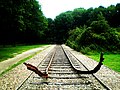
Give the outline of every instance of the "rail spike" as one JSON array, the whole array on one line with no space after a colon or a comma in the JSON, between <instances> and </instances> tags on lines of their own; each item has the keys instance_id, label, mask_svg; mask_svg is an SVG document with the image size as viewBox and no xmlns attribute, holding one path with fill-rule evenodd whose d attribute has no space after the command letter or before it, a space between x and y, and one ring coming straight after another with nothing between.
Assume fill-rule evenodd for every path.
<instances>
[{"instance_id":1,"label":"rail spike","mask_svg":"<svg viewBox=\"0 0 120 90\"><path fill-rule=\"evenodd\" d=\"M100 57L100 61L96 67L92 70L84 71L77 70L78 73L83 74L91 74L95 73L100 70L100 69L103 64L102 62L104 61L103 54L103 52L101 52Z\"/></svg>"}]
</instances>

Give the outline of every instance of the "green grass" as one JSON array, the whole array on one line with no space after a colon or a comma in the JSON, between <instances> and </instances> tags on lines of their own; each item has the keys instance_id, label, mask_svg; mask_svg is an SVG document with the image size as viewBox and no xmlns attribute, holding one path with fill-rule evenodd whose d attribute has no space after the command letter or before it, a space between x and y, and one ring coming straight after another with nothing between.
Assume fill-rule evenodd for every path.
<instances>
[{"instance_id":1,"label":"green grass","mask_svg":"<svg viewBox=\"0 0 120 90\"><path fill-rule=\"evenodd\" d=\"M2 72L0 73L0 77L4 74L11 70L17 66L28 60L36 55L42 51L39 51L35 53L21 60L16 63L17 64L12 65ZM40 46L42 46L41 44Z\"/></svg>"},{"instance_id":2,"label":"green grass","mask_svg":"<svg viewBox=\"0 0 120 90\"><path fill-rule=\"evenodd\" d=\"M12 65L5 70L1 73L0 72L0 77L4 74L11 70L17 66L28 60L34 56L35 55L36 55L35 53L34 55L28 56L28 57L23 59L16 63L17 64Z\"/></svg>"},{"instance_id":3,"label":"green grass","mask_svg":"<svg viewBox=\"0 0 120 90\"><path fill-rule=\"evenodd\" d=\"M120 72L120 54L119 54L105 53L103 57L105 58L103 64L108 67L118 72ZM90 54L86 56L88 56L93 59L97 61L99 61L100 54L96 53L97 54Z\"/></svg>"},{"instance_id":4,"label":"green grass","mask_svg":"<svg viewBox=\"0 0 120 90\"><path fill-rule=\"evenodd\" d=\"M8 59L9 58L11 58L23 52L31 49L41 47L45 45L17 45L19 46L11 47L13 46L0 47L0 62Z\"/></svg>"}]
</instances>

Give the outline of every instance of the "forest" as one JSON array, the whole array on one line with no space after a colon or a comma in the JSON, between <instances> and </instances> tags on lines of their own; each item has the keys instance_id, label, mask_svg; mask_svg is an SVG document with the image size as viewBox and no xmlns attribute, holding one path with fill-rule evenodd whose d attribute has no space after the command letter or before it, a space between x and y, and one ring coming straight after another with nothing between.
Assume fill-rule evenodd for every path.
<instances>
[{"instance_id":1,"label":"forest","mask_svg":"<svg viewBox=\"0 0 120 90\"><path fill-rule=\"evenodd\" d=\"M63 44L63 43L78 51L83 51L81 52L85 53L85 51L94 50L102 51L106 50L112 52L119 52L120 50L120 2L115 5L111 5L108 7L99 6L96 8L91 8L87 9L81 8L77 8L72 11L61 12L54 20L50 18L46 18L43 13L41 9L42 8L38 1L34 0L0 0L0 45L11 45L15 46L17 44L41 44L45 43L49 44L53 44L57 43L58 44Z\"/></svg>"}]
</instances>

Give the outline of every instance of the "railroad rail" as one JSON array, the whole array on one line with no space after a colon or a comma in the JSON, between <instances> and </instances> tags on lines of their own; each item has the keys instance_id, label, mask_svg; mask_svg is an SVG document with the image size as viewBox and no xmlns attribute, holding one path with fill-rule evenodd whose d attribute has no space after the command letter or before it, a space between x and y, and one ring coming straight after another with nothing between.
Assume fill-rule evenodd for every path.
<instances>
[{"instance_id":1,"label":"railroad rail","mask_svg":"<svg viewBox=\"0 0 120 90\"><path fill-rule=\"evenodd\" d=\"M49 53L43 61L41 61L41 62L37 68L44 74L48 76L45 78L41 76L41 78L39 74L35 74L33 71L27 79L25 79L17 89L18 90L29 90L33 89L38 90L46 90L51 89L49 90L59 89L76 90L84 89L89 90L109 90L109 88L101 82L98 78L93 75L93 73L97 72L98 69L99 71L101 64L102 66L103 56L102 58L103 53L101 56L101 59L99 63L95 68L94 70L89 71L76 57L69 51L64 49L62 46L58 45L53 49L53 50L49 52Z\"/></svg>"}]
</instances>

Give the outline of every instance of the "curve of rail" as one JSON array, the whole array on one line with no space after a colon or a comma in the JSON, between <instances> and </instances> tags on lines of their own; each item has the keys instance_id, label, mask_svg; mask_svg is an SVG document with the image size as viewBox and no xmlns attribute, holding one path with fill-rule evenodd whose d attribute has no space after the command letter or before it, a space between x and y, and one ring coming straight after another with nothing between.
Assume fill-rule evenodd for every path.
<instances>
[{"instance_id":1,"label":"curve of rail","mask_svg":"<svg viewBox=\"0 0 120 90\"><path fill-rule=\"evenodd\" d=\"M45 58L38 66L39 70L41 70L41 72L48 74L48 78L43 78L32 72L28 78L24 81L23 82L17 89L17 90L32 89L40 90L43 89L51 89L49 90L56 89L68 89L74 90L79 89L96 90L110 90L103 83L92 74L82 74L78 73L78 70L83 71L88 71L88 69L80 62L68 51L63 48L62 46L58 45L53 49L53 50L49 52L49 53Z\"/></svg>"}]
</instances>

